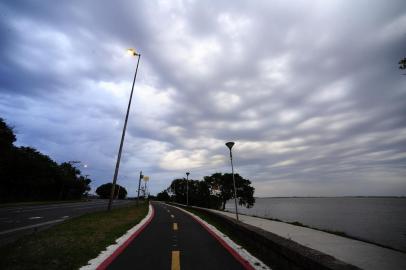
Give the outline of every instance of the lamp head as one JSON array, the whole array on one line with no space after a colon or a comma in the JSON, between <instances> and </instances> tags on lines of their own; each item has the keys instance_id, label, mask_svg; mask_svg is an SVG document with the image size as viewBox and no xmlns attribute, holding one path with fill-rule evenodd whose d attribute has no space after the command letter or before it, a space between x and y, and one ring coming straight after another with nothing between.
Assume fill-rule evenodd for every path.
<instances>
[{"instance_id":1,"label":"lamp head","mask_svg":"<svg viewBox=\"0 0 406 270\"><path fill-rule=\"evenodd\" d=\"M129 48L128 50L127 48L127 53L132 56L137 56L140 54L137 53L135 49L131 48Z\"/></svg>"},{"instance_id":2,"label":"lamp head","mask_svg":"<svg viewBox=\"0 0 406 270\"><path fill-rule=\"evenodd\" d=\"M228 142L225 144L230 150L230 152L235 143L233 142Z\"/></svg>"},{"instance_id":3,"label":"lamp head","mask_svg":"<svg viewBox=\"0 0 406 270\"><path fill-rule=\"evenodd\" d=\"M186 175L189 176L190 172L186 172Z\"/></svg>"}]
</instances>

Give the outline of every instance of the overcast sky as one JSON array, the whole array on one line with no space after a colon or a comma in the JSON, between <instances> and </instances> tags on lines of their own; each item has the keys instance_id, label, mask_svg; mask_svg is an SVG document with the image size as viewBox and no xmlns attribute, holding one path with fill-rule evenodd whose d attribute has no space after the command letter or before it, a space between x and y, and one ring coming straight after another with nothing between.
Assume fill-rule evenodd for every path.
<instances>
[{"instance_id":1,"label":"overcast sky","mask_svg":"<svg viewBox=\"0 0 406 270\"><path fill-rule=\"evenodd\" d=\"M134 47L142 54L125 141L118 183L124 185L132 197L136 192L139 170L150 176L150 189L153 194L167 187L172 179L184 177L187 170L195 180L216 172L230 172L228 150L224 143L231 140L236 142L233 152L236 172L251 180L259 196L406 195L406 78L398 68L397 62L406 56L406 1L344 1L153 1L140 1L1 1L0 9L0 116L16 129L17 145L32 146L59 162L78 159L89 166L81 170L93 179L92 187L111 181L137 58L126 55L126 48Z\"/></svg>"}]
</instances>

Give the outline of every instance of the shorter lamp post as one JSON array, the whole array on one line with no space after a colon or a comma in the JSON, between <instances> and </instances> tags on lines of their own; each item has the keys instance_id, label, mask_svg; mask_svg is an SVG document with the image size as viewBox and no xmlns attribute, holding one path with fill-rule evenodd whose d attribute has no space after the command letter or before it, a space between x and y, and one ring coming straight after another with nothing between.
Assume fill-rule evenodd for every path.
<instances>
[{"instance_id":1,"label":"shorter lamp post","mask_svg":"<svg viewBox=\"0 0 406 270\"><path fill-rule=\"evenodd\" d=\"M237 200L236 189L234 173L233 163L232 154L232 147L233 147L235 143L233 142L227 142L225 145L229 148L230 154L230 158L232 170L232 175L234 191L235 210L236 215L236 219L238 222L239 218L238 215Z\"/></svg>"},{"instance_id":2,"label":"shorter lamp post","mask_svg":"<svg viewBox=\"0 0 406 270\"><path fill-rule=\"evenodd\" d=\"M186 180L186 185L187 189L186 194L187 201L187 205L189 205L188 194L188 177L190 173L188 172L186 172L187 179Z\"/></svg>"},{"instance_id":3,"label":"shorter lamp post","mask_svg":"<svg viewBox=\"0 0 406 270\"><path fill-rule=\"evenodd\" d=\"M147 191L147 183L149 180L149 176L143 176L144 184L144 197L146 200L148 196Z\"/></svg>"},{"instance_id":4,"label":"shorter lamp post","mask_svg":"<svg viewBox=\"0 0 406 270\"><path fill-rule=\"evenodd\" d=\"M141 170L140 172L139 181L138 188L137 201L137 205L139 202L140 190L141 184L141 180L142 180L144 176L143 175Z\"/></svg>"}]
</instances>

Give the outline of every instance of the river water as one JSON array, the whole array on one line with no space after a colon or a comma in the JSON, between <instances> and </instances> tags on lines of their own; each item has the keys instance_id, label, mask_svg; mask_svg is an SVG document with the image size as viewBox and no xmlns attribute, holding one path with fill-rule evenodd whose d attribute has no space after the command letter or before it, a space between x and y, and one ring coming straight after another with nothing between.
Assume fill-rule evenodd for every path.
<instances>
[{"instance_id":1,"label":"river water","mask_svg":"<svg viewBox=\"0 0 406 270\"><path fill-rule=\"evenodd\" d=\"M256 198L256 202L253 208L248 209L243 207L239 207L239 212L246 214L255 216L279 219L283 221L292 222L297 221L305 225L321 229L325 229L344 232L348 235L367 240L401 250L406 251L406 198L381 198L336 197L332 198ZM226 205L226 210L233 211L234 207L233 201L229 201Z\"/></svg>"}]
</instances>

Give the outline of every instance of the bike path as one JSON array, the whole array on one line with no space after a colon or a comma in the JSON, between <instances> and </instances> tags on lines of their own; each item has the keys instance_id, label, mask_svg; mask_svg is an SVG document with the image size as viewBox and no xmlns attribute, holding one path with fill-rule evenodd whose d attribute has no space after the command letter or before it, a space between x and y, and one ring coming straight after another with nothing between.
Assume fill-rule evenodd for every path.
<instances>
[{"instance_id":1,"label":"bike path","mask_svg":"<svg viewBox=\"0 0 406 270\"><path fill-rule=\"evenodd\" d=\"M160 203L152 202L155 211L155 215L151 222L113 262L109 265L107 269L117 270L120 269L170 269L174 270L181 269L185 270L190 269L198 270L209 269L244 269L243 265L238 262L211 234L189 215L174 207Z\"/></svg>"}]
</instances>

